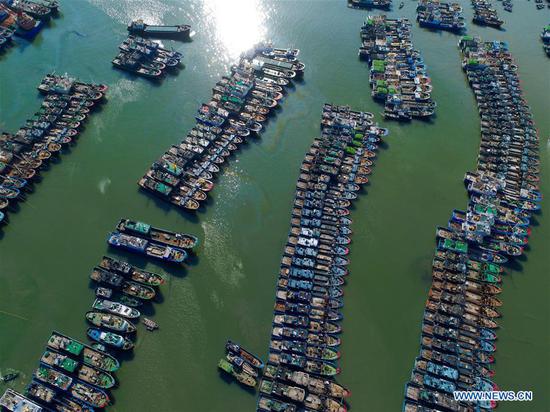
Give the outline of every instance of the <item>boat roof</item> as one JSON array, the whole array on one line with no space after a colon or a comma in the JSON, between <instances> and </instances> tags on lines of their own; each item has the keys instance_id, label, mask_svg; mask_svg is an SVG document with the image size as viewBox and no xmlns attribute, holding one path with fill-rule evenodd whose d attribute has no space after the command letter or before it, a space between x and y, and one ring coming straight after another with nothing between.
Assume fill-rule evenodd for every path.
<instances>
[{"instance_id":1,"label":"boat roof","mask_svg":"<svg viewBox=\"0 0 550 412\"><path fill-rule=\"evenodd\" d=\"M144 234L148 234L151 228L151 226L150 225L143 222L138 221L134 222L130 221L127 221L126 224L129 228L137 232L143 233Z\"/></svg>"},{"instance_id":2,"label":"boat roof","mask_svg":"<svg viewBox=\"0 0 550 412\"><path fill-rule=\"evenodd\" d=\"M165 26L149 25L145 25L145 31L154 32L169 32L180 31L182 26L177 25L175 26Z\"/></svg>"}]
</instances>

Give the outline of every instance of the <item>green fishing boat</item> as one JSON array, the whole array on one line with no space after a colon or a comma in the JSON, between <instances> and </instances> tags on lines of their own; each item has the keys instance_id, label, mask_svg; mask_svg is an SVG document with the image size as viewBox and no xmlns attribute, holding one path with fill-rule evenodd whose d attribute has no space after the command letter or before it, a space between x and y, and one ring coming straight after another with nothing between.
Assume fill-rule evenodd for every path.
<instances>
[{"instance_id":1,"label":"green fishing boat","mask_svg":"<svg viewBox=\"0 0 550 412\"><path fill-rule=\"evenodd\" d=\"M440 239L438 243L438 248L442 250L448 250L453 251L459 253L467 253L468 251L468 247L467 243L461 241L449 239Z\"/></svg>"},{"instance_id":2,"label":"green fishing boat","mask_svg":"<svg viewBox=\"0 0 550 412\"><path fill-rule=\"evenodd\" d=\"M220 359L218 364L218 368L229 374L233 376L241 383L247 386L254 387L256 386L257 382L255 378L243 372L237 372L231 363L224 359Z\"/></svg>"}]
</instances>

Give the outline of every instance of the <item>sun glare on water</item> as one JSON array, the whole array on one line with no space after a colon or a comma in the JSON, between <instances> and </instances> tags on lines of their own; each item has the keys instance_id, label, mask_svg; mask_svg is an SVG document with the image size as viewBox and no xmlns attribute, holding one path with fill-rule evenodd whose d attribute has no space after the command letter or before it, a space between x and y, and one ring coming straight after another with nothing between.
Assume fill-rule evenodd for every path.
<instances>
[{"instance_id":1,"label":"sun glare on water","mask_svg":"<svg viewBox=\"0 0 550 412\"><path fill-rule=\"evenodd\" d=\"M215 31L215 36L225 50L221 50L229 60L235 60L242 52L247 50L264 38L265 32L264 26L266 15L260 0L204 0L203 5L204 5L206 18L209 19Z\"/></svg>"}]
</instances>

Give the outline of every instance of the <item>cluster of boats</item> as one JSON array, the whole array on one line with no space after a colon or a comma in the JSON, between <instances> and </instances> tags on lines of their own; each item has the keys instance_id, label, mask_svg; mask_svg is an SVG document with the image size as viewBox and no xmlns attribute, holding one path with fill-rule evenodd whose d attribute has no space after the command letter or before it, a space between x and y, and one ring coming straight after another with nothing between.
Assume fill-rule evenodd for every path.
<instances>
[{"instance_id":1,"label":"cluster of boats","mask_svg":"<svg viewBox=\"0 0 550 412\"><path fill-rule=\"evenodd\" d=\"M432 87L430 78L427 74L427 69L419 52L413 48L410 31L411 25L407 18L391 19L383 15L369 16L361 28L361 35L362 45L359 50L359 57L366 60L370 67L369 83L372 89L371 95L374 99L384 103L384 118L407 121L413 118L430 118L434 113L436 104L431 97Z\"/></svg>"},{"instance_id":2,"label":"cluster of boats","mask_svg":"<svg viewBox=\"0 0 550 412\"><path fill-rule=\"evenodd\" d=\"M508 12L512 12L513 10L513 4L511 0L503 0L502 3L504 10Z\"/></svg>"},{"instance_id":3,"label":"cluster of boats","mask_svg":"<svg viewBox=\"0 0 550 412\"><path fill-rule=\"evenodd\" d=\"M417 20L420 26L432 29L445 30L455 32L461 32L465 30L466 26L462 12L462 7L457 3L445 3L438 0L419 0L416 11L417 11Z\"/></svg>"},{"instance_id":4,"label":"cluster of boats","mask_svg":"<svg viewBox=\"0 0 550 412\"><path fill-rule=\"evenodd\" d=\"M463 402L453 399L454 390L485 391L499 390L493 379L492 365L496 346L500 299L503 266L508 260L523 254L530 232L529 226L532 215L540 208L538 138L529 109L522 95L517 74L517 68L505 44L500 42L483 42L478 38L465 36L458 42L464 56L463 67L476 98L481 119L481 142L477 171L466 173L464 180L468 192L469 200L466 210L454 209L447 226L436 228L437 245L432 270L432 284L423 317L420 355L416 360L410 381L406 385L403 411L410 412L433 410L471 412L490 410L497 406L494 401Z\"/></svg>"},{"instance_id":5,"label":"cluster of boats","mask_svg":"<svg viewBox=\"0 0 550 412\"><path fill-rule=\"evenodd\" d=\"M183 55L179 52L171 51L160 46L160 44L151 40L141 37L131 35L119 45L119 54L112 60L112 64L117 68L151 79L161 79L168 70L174 70L180 66Z\"/></svg>"},{"instance_id":6,"label":"cluster of boats","mask_svg":"<svg viewBox=\"0 0 550 412\"><path fill-rule=\"evenodd\" d=\"M9 28L7 28L0 26L0 52L6 47L10 45L14 34L14 30ZM0 20L2 16L2 11L0 11Z\"/></svg>"},{"instance_id":7,"label":"cluster of boats","mask_svg":"<svg viewBox=\"0 0 550 412\"><path fill-rule=\"evenodd\" d=\"M545 8L544 0L535 0L536 7L538 10L545 9L546 7L550 9L550 1L548 0L546 0L546 6Z\"/></svg>"},{"instance_id":8,"label":"cluster of boats","mask_svg":"<svg viewBox=\"0 0 550 412\"><path fill-rule=\"evenodd\" d=\"M284 95L286 87L290 85L293 79L301 76L305 66L297 59L298 49L281 49L262 44L257 46L241 57L240 62L232 67L230 76L225 76L213 86L211 100L200 107L195 116L197 123L179 144L171 146L151 167L138 183L140 187L156 196L188 211L196 211L207 198L207 194L214 186L213 179L226 159L250 136L259 134L264 127L270 115L279 105Z\"/></svg>"},{"instance_id":9,"label":"cluster of boats","mask_svg":"<svg viewBox=\"0 0 550 412\"><path fill-rule=\"evenodd\" d=\"M352 232L349 214L352 201L357 198L361 187L368 182L379 144L388 131L373 124L371 113L352 111L349 107L324 104L321 122L321 137L315 139L303 161L296 188L290 231L283 255L277 285L272 332L267 363L260 386L260 394L257 406L257 411L270 412L320 411L341 412L347 411L344 400L351 392L334 381L333 377L340 372L338 365L342 315L340 309L343 305L343 288L349 262L348 255Z\"/></svg>"},{"instance_id":10,"label":"cluster of boats","mask_svg":"<svg viewBox=\"0 0 550 412\"><path fill-rule=\"evenodd\" d=\"M75 140L81 131L88 116L96 105L101 103L108 86L80 82L67 76L60 76L53 74L48 74L37 88L45 96L39 110L14 134L2 132L0 136L0 223L7 221L7 212L9 208L13 209L18 202L23 201L31 190L32 183L39 178L40 171L49 163L50 159L55 158L63 148Z\"/></svg>"},{"instance_id":11,"label":"cluster of boats","mask_svg":"<svg viewBox=\"0 0 550 412\"><path fill-rule=\"evenodd\" d=\"M369 9L376 8L380 9L389 10L392 4L392 0L348 0L348 7L364 9L364 8Z\"/></svg>"},{"instance_id":12,"label":"cluster of boats","mask_svg":"<svg viewBox=\"0 0 550 412\"><path fill-rule=\"evenodd\" d=\"M473 22L480 25L489 26L497 28L500 28L504 22L502 19L500 19L496 10L488 0L472 0L472 3L474 11Z\"/></svg>"},{"instance_id":13,"label":"cluster of boats","mask_svg":"<svg viewBox=\"0 0 550 412\"><path fill-rule=\"evenodd\" d=\"M33 39L40 31L45 23L53 16L57 15L58 11L58 2L54 0L29 1L31 0L0 0L0 51L4 45L8 43L2 39L10 39L13 34L29 40Z\"/></svg>"},{"instance_id":14,"label":"cluster of boats","mask_svg":"<svg viewBox=\"0 0 550 412\"><path fill-rule=\"evenodd\" d=\"M98 285L95 290L95 298L90 309L84 316L90 326L85 333L93 343L89 345L56 331L52 332L41 358L39 367L34 371L31 383L26 388L25 395L8 389L0 399L0 406L12 412L28 411L33 412L92 412L96 409L103 409L112 402L108 391L116 386L117 382L113 374L120 368L120 363L116 356L119 352L132 350L139 320L141 315L139 307L152 301L158 289L165 281L164 276L141 269L121 260L104 255L99 264L91 270L90 279ZM122 233L138 233L143 237L165 245L176 245L182 248L190 248L197 245L197 239L193 236L153 228L145 223L122 219L116 227ZM159 327L152 319L141 318L142 322L147 330L154 330ZM246 354L239 355L246 359Z\"/></svg>"},{"instance_id":15,"label":"cluster of boats","mask_svg":"<svg viewBox=\"0 0 550 412\"><path fill-rule=\"evenodd\" d=\"M108 235L108 243L114 247L119 248L171 263L182 264L188 256L188 252L198 245L199 239L195 236L190 234L173 232L163 229L153 227L145 223L128 219L121 219L117 225L116 230Z\"/></svg>"},{"instance_id":16,"label":"cluster of boats","mask_svg":"<svg viewBox=\"0 0 550 412\"><path fill-rule=\"evenodd\" d=\"M226 358L219 359L218 368L234 378L243 385L254 388L257 385L258 379L264 367L264 364L260 358L245 349L238 344L228 340L225 345L226 353Z\"/></svg>"},{"instance_id":17,"label":"cluster of boats","mask_svg":"<svg viewBox=\"0 0 550 412\"><path fill-rule=\"evenodd\" d=\"M543 48L548 57L550 57L550 25L548 25L542 30L541 34L541 38L543 42Z\"/></svg>"}]
</instances>

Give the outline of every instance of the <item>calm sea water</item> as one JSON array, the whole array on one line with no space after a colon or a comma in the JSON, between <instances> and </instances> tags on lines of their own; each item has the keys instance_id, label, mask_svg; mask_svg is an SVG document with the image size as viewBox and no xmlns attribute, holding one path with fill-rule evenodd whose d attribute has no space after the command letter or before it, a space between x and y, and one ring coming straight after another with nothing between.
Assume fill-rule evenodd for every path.
<instances>
[{"instance_id":1,"label":"calm sea water","mask_svg":"<svg viewBox=\"0 0 550 412\"><path fill-rule=\"evenodd\" d=\"M378 113L382 110L370 97L367 66L357 59L360 26L368 13L347 8L344 1L305 1L61 0L62 15L31 44L21 44L0 56L0 129L13 131L37 110L40 100L35 88L46 71L67 72L82 79L110 84L108 103L94 115L76 145L44 174L42 180L0 234L0 366L20 369L23 377L12 386L21 390L31 375L52 328L84 340L86 327L83 315L94 297L87 274L107 251L106 236L121 216L140 219L160 227L196 233L202 239L194 264L183 269L159 266L138 257L120 254L136 264L171 276L162 293L162 302L149 313L162 327L155 334L140 330L135 351L117 374L121 386L114 393L113 411L254 411L255 395L220 377L216 367L226 339L231 337L262 356L267 355L276 275L288 229L293 190L303 155L318 130L321 104L331 102ZM399 411L404 388L419 348L420 322L429 284L435 225L445 224L452 209L467 204L462 175L474 167L479 143L479 120L474 100L461 70L456 35L426 31L413 25L413 40L428 64L438 108L432 123L387 124L392 130L366 193L355 206L351 274L345 290L344 326L340 382L352 388L351 406L354 411ZM192 218L138 191L136 183L151 162L192 127L195 108L209 97L213 84L243 50L261 38L272 39L277 45L298 47L307 66L304 82L291 91L262 138L245 146L220 176L207 210ZM550 244L549 160L549 65L538 36L548 17L548 10L537 11L533 2L518 0L511 15L500 10L506 21L504 32L469 25L470 33L507 41L519 64L521 79L541 136L542 188L547 199L533 229L529 251L516 271L506 273L495 380L505 390L534 390L534 403L499 405L501 411L549 411ZM156 86L112 69L110 62L126 33L126 23L139 16L156 23L190 23L197 33L191 43L164 42L184 54L185 69ZM405 7L388 14L414 19L415 2L405 0ZM468 1L462 1L468 22L472 15Z\"/></svg>"}]
</instances>

